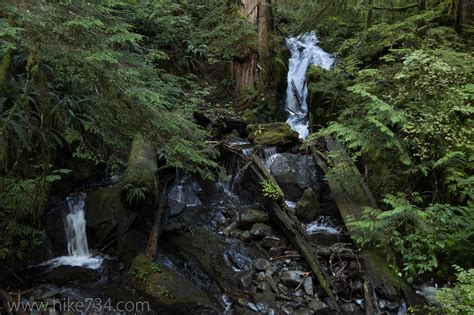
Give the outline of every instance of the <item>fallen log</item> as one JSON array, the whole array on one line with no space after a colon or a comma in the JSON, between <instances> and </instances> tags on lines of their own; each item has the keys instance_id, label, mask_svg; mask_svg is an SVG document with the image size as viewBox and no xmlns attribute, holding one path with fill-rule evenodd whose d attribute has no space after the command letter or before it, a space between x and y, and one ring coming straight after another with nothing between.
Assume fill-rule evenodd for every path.
<instances>
[{"instance_id":1,"label":"fallen log","mask_svg":"<svg viewBox=\"0 0 474 315\"><path fill-rule=\"evenodd\" d=\"M310 267L312 272L331 301L338 312L341 312L335 296L331 289L333 286L318 260L315 250L300 227L296 222L298 222L291 210L287 207L283 196L275 200L261 195L261 187L257 186L253 188L259 192L257 195L262 206L277 222L281 227L283 232L293 244L300 253ZM276 181L266 168L261 160L254 154L251 158L252 163L246 171L258 180L251 183L260 183L266 180L279 187ZM247 159L245 155L238 153L240 158ZM235 153L235 149L231 151Z\"/></svg>"},{"instance_id":2,"label":"fallen log","mask_svg":"<svg viewBox=\"0 0 474 315\"><path fill-rule=\"evenodd\" d=\"M331 167L328 166L314 146L310 146L314 158L317 164L326 175L325 177L338 207L345 224L352 236L354 232L347 223L350 218L359 219L362 217L364 207L377 207L375 199L357 168L351 159L344 150L335 140L330 137L326 137L325 141L328 152L332 153ZM378 292L390 299L396 299L400 297L404 297L408 303L413 305L418 304L420 300L413 291L388 265L385 258L379 250L372 248L363 248L361 251L361 256L368 285L372 287Z\"/></svg>"}]
</instances>

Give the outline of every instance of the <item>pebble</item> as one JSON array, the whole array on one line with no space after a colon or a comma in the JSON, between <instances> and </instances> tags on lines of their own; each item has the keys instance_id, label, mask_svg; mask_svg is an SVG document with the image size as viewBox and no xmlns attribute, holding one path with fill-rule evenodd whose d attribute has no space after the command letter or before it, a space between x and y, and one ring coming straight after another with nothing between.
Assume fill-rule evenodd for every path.
<instances>
[{"instance_id":1,"label":"pebble","mask_svg":"<svg viewBox=\"0 0 474 315\"><path fill-rule=\"evenodd\" d=\"M282 282L287 286L291 287L295 287L299 285L304 278L306 274L305 272L293 270L294 271L286 271L282 272L281 277Z\"/></svg>"},{"instance_id":2,"label":"pebble","mask_svg":"<svg viewBox=\"0 0 474 315\"><path fill-rule=\"evenodd\" d=\"M309 277L306 277L303 283L303 287L306 294L310 296L313 296L314 292L313 285L313 281L311 276L307 276Z\"/></svg>"},{"instance_id":3,"label":"pebble","mask_svg":"<svg viewBox=\"0 0 474 315\"><path fill-rule=\"evenodd\" d=\"M257 258L253 263L254 266L257 271L264 271L268 268L272 266L271 265L269 261L263 258Z\"/></svg>"},{"instance_id":4,"label":"pebble","mask_svg":"<svg viewBox=\"0 0 474 315\"><path fill-rule=\"evenodd\" d=\"M286 287L286 286L282 284L278 284L278 289L282 294L287 295L288 293L288 287Z\"/></svg>"},{"instance_id":5,"label":"pebble","mask_svg":"<svg viewBox=\"0 0 474 315\"><path fill-rule=\"evenodd\" d=\"M323 302L319 300L313 300L309 305L312 311L317 312L327 308L329 307Z\"/></svg>"},{"instance_id":6,"label":"pebble","mask_svg":"<svg viewBox=\"0 0 474 315\"><path fill-rule=\"evenodd\" d=\"M252 270L247 270L249 271L245 271L238 274L238 278L237 282L240 288L244 290L249 288L251 286L252 282L253 272Z\"/></svg>"},{"instance_id":7,"label":"pebble","mask_svg":"<svg viewBox=\"0 0 474 315\"><path fill-rule=\"evenodd\" d=\"M254 223L252 227L250 232L253 238L256 239L262 239L273 232L273 229L269 226L263 223Z\"/></svg>"},{"instance_id":8,"label":"pebble","mask_svg":"<svg viewBox=\"0 0 474 315\"><path fill-rule=\"evenodd\" d=\"M251 231L244 231L244 232L240 234L240 239L245 242L249 242L252 238L252 236L250 232Z\"/></svg>"}]
</instances>

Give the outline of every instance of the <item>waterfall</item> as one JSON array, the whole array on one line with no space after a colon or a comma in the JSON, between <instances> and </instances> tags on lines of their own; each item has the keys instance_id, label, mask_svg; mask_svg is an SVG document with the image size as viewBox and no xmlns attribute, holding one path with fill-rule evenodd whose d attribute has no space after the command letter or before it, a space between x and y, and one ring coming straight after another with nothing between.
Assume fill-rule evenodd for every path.
<instances>
[{"instance_id":1,"label":"waterfall","mask_svg":"<svg viewBox=\"0 0 474 315\"><path fill-rule=\"evenodd\" d=\"M68 212L65 217L64 221L67 240L67 247L69 256L90 256L89 252L86 231L86 223L84 211L85 205L85 193L74 195L67 197Z\"/></svg>"},{"instance_id":2,"label":"waterfall","mask_svg":"<svg viewBox=\"0 0 474 315\"><path fill-rule=\"evenodd\" d=\"M330 68L334 61L331 55L324 51L317 45L319 41L314 31L296 37L291 37L286 39L286 43L291 53L289 61L288 80L286 95L286 109L289 115L287 122L292 129L296 131L301 139L305 139L309 135L308 124L308 107L306 102L308 91L306 81L306 72L311 64L321 67L327 70Z\"/></svg>"},{"instance_id":3,"label":"waterfall","mask_svg":"<svg viewBox=\"0 0 474 315\"><path fill-rule=\"evenodd\" d=\"M67 265L75 267L80 267L92 269L97 269L101 267L103 259L102 257L95 255L91 255L88 245L86 230L85 205L86 193L79 193L71 195L66 198L66 203L67 209L64 219L63 217L67 246L68 256L62 256L54 258L41 264L50 268L54 268L63 265Z\"/></svg>"}]
</instances>

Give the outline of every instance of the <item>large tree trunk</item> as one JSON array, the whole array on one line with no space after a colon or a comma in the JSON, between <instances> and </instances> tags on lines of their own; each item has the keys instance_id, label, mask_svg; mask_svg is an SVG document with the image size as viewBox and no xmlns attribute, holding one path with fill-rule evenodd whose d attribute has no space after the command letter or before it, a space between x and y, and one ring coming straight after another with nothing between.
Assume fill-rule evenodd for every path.
<instances>
[{"instance_id":1,"label":"large tree trunk","mask_svg":"<svg viewBox=\"0 0 474 315\"><path fill-rule=\"evenodd\" d=\"M455 14L455 28L458 33L464 33L466 29L466 27L471 20L472 16L472 9L473 5L470 0L455 0L454 12Z\"/></svg>"},{"instance_id":2,"label":"large tree trunk","mask_svg":"<svg viewBox=\"0 0 474 315\"><path fill-rule=\"evenodd\" d=\"M251 24L255 25L258 35L258 43L257 50L250 48L238 58L233 61L232 68L232 73L235 84L235 92L238 97L242 98L248 90L263 92L268 87L269 77L270 51L269 47L271 24L271 0L242 0L240 11L248 20Z\"/></svg>"}]
</instances>

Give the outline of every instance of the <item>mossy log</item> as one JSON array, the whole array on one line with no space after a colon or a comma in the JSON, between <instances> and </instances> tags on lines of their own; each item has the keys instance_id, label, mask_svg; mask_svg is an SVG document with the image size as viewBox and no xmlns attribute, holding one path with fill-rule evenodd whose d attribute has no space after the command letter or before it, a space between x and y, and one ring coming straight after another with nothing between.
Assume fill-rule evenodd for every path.
<instances>
[{"instance_id":1,"label":"mossy log","mask_svg":"<svg viewBox=\"0 0 474 315\"><path fill-rule=\"evenodd\" d=\"M352 236L353 232L347 223L350 218L358 219L362 217L364 207L377 207L375 199L357 168L350 157L346 154L342 147L335 140L330 137L325 138L327 150L333 154L332 163L330 168L313 146L311 149L317 164L326 174L326 180L331 190L340 212L348 230ZM396 299L403 295L409 304L418 304L419 299L413 291L389 266L385 258L379 250L373 248L361 249L361 257L363 262L366 278L369 283L377 292L390 299Z\"/></svg>"}]
</instances>

